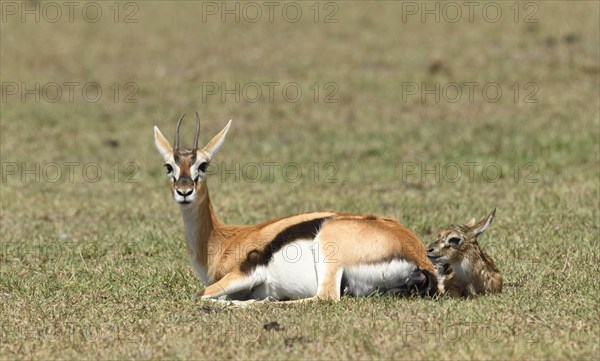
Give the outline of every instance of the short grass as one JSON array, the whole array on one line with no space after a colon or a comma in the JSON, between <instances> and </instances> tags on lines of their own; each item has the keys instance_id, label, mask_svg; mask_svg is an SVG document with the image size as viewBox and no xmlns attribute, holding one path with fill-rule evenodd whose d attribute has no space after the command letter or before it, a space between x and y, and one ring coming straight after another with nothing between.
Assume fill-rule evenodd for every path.
<instances>
[{"instance_id":1,"label":"short grass","mask_svg":"<svg viewBox=\"0 0 600 361\"><path fill-rule=\"evenodd\" d=\"M599 8L597 2L535 2L537 23L524 23L524 16L532 11L523 2L517 23L510 2L499 2L504 16L495 24L482 19L480 10L472 23L464 19L455 23L410 17L404 22L401 2L339 2L334 24L313 21L312 3L301 2L304 16L295 24L276 16L273 22L202 21L202 2L137 2L136 23L114 23L111 3L100 2L104 17L97 23L84 22L76 11L74 22L20 21L12 17L0 24L2 97L0 130L2 166L0 233L0 359L128 358L297 359L593 359L599 356L599 98ZM244 224L311 210L327 209L394 216L429 243L441 227L485 215L496 206L497 218L481 242L503 272L506 284L502 295L469 300L368 298L307 305L266 304L240 310L191 300L191 295L202 287L188 264L181 217L169 195L160 157L153 146L152 125L157 124L170 139L178 115L189 113L183 137L189 145L193 110L202 113L202 141L206 141L232 118L235 122L209 182L215 207L224 222ZM254 103L215 96L203 100L202 83L269 82L297 83L304 89L301 102L286 102L280 94ZM8 82L33 87L35 83L98 82L104 92L97 103L82 100L80 86L71 102L65 92L57 103L9 94ZM464 92L461 101L451 102L451 92L437 102L430 94L423 102L418 95L402 97L408 82L432 88L452 83L479 82L472 103ZM496 82L504 94L498 102L485 101L480 88ZM296 182L287 181L281 171L292 161L304 172ZM136 103L123 103L128 81L137 84ZM336 103L325 103L328 81L337 85ZM221 168L235 169L237 162L242 172L239 180ZM103 171L97 182L88 181L81 172L87 163L88 179ZM262 178L254 182L254 161L262 168ZM117 103L110 87L117 81L121 89ZM319 81L318 103L309 86ZM320 3L320 19L333 10ZM470 179L466 162L478 162ZM276 162L272 178L265 162ZM121 3L120 18L132 10ZM458 163L463 178L453 182ZM54 163L63 170L56 182ZM532 91L537 103L524 102ZM66 167L75 161L71 180ZM502 177L496 177L494 166L502 167ZM515 103L514 82L521 89Z\"/></svg>"}]
</instances>

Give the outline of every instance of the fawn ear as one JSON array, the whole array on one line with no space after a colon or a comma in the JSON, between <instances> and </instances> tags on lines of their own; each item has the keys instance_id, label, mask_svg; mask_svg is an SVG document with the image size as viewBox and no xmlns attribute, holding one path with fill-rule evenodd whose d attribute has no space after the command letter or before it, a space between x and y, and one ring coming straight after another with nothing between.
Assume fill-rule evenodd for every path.
<instances>
[{"instance_id":1,"label":"fawn ear","mask_svg":"<svg viewBox=\"0 0 600 361\"><path fill-rule=\"evenodd\" d=\"M466 226L471 227L473 227L474 226L476 222L475 218L471 218L466 224Z\"/></svg>"},{"instance_id":2,"label":"fawn ear","mask_svg":"<svg viewBox=\"0 0 600 361\"><path fill-rule=\"evenodd\" d=\"M207 153L210 159L212 159L222 145L225 139L232 122L231 119L226 126L204 147L203 151Z\"/></svg>"},{"instance_id":3,"label":"fawn ear","mask_svg":"<svg viewBox=\"0 0 600 361\"><path fill-rule=\"evenodd\" d=\"M171 146L164 136L162 134L156 125L155 127L154 125L154 131L155 145L158 150L165 161L169 161L167 160L172 156L173 150Z\"/></svg>"},{"instance_id":4,"label":"fawn ear","mask_svg":"<svg viewBox=\"0 0 600 361\"><path fill-rule=\"evenodd\" d=\"M495 215L496 209L494 209L486 218L482 220L478 223L473 226L471 226L471 232L476 236L480 235L482 233L489 227L493 220Z\"/></svg>"}]
</instances>

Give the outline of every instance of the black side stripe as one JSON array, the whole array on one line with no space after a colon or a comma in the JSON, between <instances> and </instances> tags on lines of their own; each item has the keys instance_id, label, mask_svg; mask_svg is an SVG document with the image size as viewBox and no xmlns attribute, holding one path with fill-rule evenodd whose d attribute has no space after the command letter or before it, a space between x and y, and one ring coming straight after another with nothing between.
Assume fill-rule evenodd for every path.
<instances>
[{"instance_id":1,"label":"black side stripe","mask_svg":"<svg viewBox=\"0 0 600 361\"><path fill-rule=\"evenodd\" d=\"M274 254L288 244L300 239L314 238L322 227L323 223L331 217L323 217L295 224L285 229L276 235L274 239L262 250L252 250L246 257L241 266L241 271L245 273L250 273L256 266L267 265L269 264Z\"/></svg>"}]
</instances>

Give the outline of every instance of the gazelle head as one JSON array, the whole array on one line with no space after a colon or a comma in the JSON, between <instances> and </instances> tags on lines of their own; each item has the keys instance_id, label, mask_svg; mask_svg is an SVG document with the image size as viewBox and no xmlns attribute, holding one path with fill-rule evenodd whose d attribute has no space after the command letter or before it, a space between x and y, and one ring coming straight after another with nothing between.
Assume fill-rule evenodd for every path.
<instances>
[{"instance_id":1,"label":"gazelle head","mask_svg":"<svg viewBox=\"0 0 600 361\"><path fill-rule=\"evenodd\" d=\"M198 113L196 113L196 128L193 148L184 149L180 149L179 142L179 131L183 116L177 122L173 148L155 125L154 130L155 145L165 161L164 165L168 176L171 181L171 190L175 201L182 205L189 204L206 194L203 187L206 187L206 171L210 162L218 151L224 141L229 128L231 124L231 119L228 123L208 144L201 149L198 148L198 144L200 123Z\"/></svg>"},{"instance_id":2,"label":"gazelle head","mask_svg":"<svg viewBox=\"0 0 600 361\"><path fill-rule=\"evenodd\" d=\"M477 241L478 236L482 234L490 225L495 215L496 208L485 218L476 224L474 218L464 225L452 225L439 232L435 242L431 243L427 248L427 255L434 264L450 264L461 261L468 250L475 247L479 248Z\"/></svg>"}]
</instances>

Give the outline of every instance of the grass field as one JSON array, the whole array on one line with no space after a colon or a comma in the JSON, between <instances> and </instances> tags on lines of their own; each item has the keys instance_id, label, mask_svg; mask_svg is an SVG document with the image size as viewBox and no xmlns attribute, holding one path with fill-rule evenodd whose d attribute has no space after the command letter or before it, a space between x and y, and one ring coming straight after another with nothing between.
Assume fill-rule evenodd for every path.
<instances>
[{"instance_id":1,"label":"grass field","mask_svg":"<svg viewBox=\"0 0 600 361\"><path fill-rule=\"evenodd\" d=\"M168 359L594 359L600 356L599 285L600 80L599 3L585 1L477 2L470 20L465 6L460 17L443 3L427 2L435 14L422 17L421 2L309 2L277 3L270 20L267 6L257 1L262 17L244 3L228 2L234 14L221 19L220 2L76 2L72 22L63 4L59 19L55 8L32 2L22 3L35 13L24 17L21 2L3 2L0 41L1 96L0 359ZM222 221L234 224L249 224L296 213L322 209L378 214L397 218L428 244L442 226L484 216L497 207L496 220L480 241L504 274L505 288L501 295L468 300L367 298L306 305L275 303L240 309L191 300L191 295L203 287L188 262L181 216L170 195L162 161L152 142L154 123L171 139L177 117L188 112L182 143L192 145L193 112L198 110L202 118L201 142L206 142L232 118L233 126L208 179L212 200Z\"/></svg>"}]
</instances>

